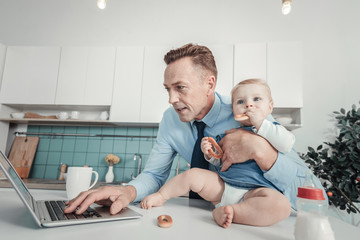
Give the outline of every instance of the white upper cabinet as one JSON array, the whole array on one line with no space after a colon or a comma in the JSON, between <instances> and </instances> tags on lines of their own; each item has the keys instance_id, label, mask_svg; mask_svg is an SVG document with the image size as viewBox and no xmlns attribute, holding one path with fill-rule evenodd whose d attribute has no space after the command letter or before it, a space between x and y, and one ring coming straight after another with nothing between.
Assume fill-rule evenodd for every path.
<instances>
[{"instance_id":1,"label":"white upper cabinet","mask_svg":"<svg viewBox=\"0 0 360 240\"><path fill-rule=\"evenodd\" d=\"M267 62L268 66L267 77L267 81L271 89L274 102L274 107L289 108L299 108L303 107L302 77L302 44L299 42L270 42L267 46Z\"/></svg>"},{"instance_id":2,"label":"white upper cabinet","mask_svg":"<svg viewBox=\"0 0 360 240\"><path fill-rule=\"evenodd\" d=\"M61 57L55 104L66 105L111 105L115 63L115 47L63 47L61 51Z\"/></svg>"},{"instance_id":3,"label":"white upper cabinet","mask_svg":"<svg viewBox=\"0 0 360 240\"><path fill-rule=\"evenodd\" d=\"M234 64L234 86L241 81L252 78L259 78L265 81L267 80L267 65L266 60L267 62L266 55L267 57L266 43L243 43L235 45Z\"/></svg>"},{"instance_id":4,"label":"white upper cabinet","mask_svg":"<svg viewBox=\"0 0 360 240\"><path fill-rule=\"evenodd\" d=\"M260 78L266 81L269 85L271 89L274 102L274 107L279 108L300 108L303 106L302 85L302 45L298 42L271 42L269 43L246 43L236 44L235 48L234 63L234 84L249 78Z\"/></svg>"},{"instance_id":5,"label":"white upper cabinet","mask_svg":"<svg viewBox=\"0 0 360 240\"><path fill-rule=\"evenodd\" d=\"M116 60L115 75L113 93L113 97L110 114L110 121L117 122L140 122L141 91L142 87L143 69L143 63L144 47L117 47Z\"/></svg>"},{"instance_id":6,"label":"white upper cabinet","mask_svg":"<svg viewBox=\"0 0 360 240\"><path fill-rule=\"evenodd\" d=\"M3 72L5 63L6 51L6 46L0 43L0 89L1 91L1 87Z\"/></svg>"},{"instance_id":7,"label":"white upper cabinet","mask_svg":"<svg viewBox=\"0 0 360 240\"><path fill-rule=\"evenodd\" d=\"M209 48L212 52L214 56L218 72L217 82L216 89L217 92L223 95L230 95L231 90L233 86L233 74L234 68L233 70L234 46L232 45L208 45Z\"/></svg>"},{"instance_id":8,"label":"white upper cabinet","mask_svg":"<svg viewBox=\"0 0 360 240\"><path fill-rule=\"evenodd\" d=\"M63 47L61 51L61 57L59 74L55 104L82 104L84 98L86 82L87 63L88 55L88 47Z\"/></svg>"},{"instance_id":9,"label":"white upper cabinet","mask_svg":"<svg viewBox=\"0 0 360 240\"><path fill-rule=\"evenodd\" d=\"M143 79L141 91L141 101L140 118L140 122L160 123L164 112L170 105L168 102L168 94L163 85L164 79L164 73L166 65L163 59L165 54L172 48L168 46L162 46L160 47L145 47L144 62Z\"/></svg>"},{"instance_id":10,"label":"white upper cabinet","mask_svg":"<svg viewBox=\"0 0 360 240\"><path fill-rule=\"evenodd\" d=\"M10 104L54 104L60 56L60 47L27 47L8 47L7 50L0 97L0 102Z\"/></svg>"},{"instance_id":11,"label":"white upper cabinet","mask_svg":"<svg viewBox=\"0 0 360 240\"><path fill-rule=\"evenodd\" d=\"M93 47L89 49L88 63L87 76L87 80L85 89L84 100L84 104L89 105L111 105L112 101L112 97L114 77L115 65L116 47Z\"/></svg>"}]
</instances>

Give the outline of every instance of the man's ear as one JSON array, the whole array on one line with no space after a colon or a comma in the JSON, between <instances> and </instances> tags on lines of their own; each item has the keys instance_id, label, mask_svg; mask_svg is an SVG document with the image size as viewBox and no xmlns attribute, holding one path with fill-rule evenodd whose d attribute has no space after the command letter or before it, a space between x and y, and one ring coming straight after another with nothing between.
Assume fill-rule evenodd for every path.
<instances>
[{"instance_id":1,"label":"man's ear","mask_svg":"<svg viewBox=\"0 0 360 240\"><path fill-rule=\"evenodd\" d=\"M215 76L211 75L209 75L207 80L208 88L208 93L211 94L215 92L216 82Z\"/></svg>"}]
</instances>

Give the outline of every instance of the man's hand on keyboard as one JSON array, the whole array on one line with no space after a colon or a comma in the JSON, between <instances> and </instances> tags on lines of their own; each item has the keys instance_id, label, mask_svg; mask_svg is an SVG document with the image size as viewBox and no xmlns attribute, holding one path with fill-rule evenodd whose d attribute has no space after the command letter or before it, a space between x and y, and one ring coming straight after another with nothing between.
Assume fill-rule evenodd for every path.
<instances>
[{"instance_id":1,"label":"man's hand on keyboard","mask_svg":"<svg viewBox=\"0 0 360 240\"><path fill-rule=\"evenodd\" d=\"M119 212L136 198L136 189L132 186L105 186L87 191L81 193L75 198L65 203L67 205L64 210L64 213L70 213L76 210L76 214L82 214L90 205L94 203L106 206L110 206L110 214L116 214Z\"/></svg>"}]
</instances>

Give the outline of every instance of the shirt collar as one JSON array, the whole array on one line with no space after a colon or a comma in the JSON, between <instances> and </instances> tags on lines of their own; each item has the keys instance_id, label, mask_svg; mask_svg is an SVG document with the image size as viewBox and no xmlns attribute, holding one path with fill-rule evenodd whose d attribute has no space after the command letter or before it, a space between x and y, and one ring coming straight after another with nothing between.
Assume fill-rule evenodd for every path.
<instances>
[{"instance_id":1,"label":"shirt collar","mask_svg":"<svg viewBox=\"0 0 360 240\"><path fill-rule=\"evenodd\" d=\"M215 98L214 103L212 107L208 113L206 115L201 121L202 121L209 127L213 127L215 124L219 115L221 106L219 97L218 96L216 92L215 94ZM190 121L191 126L193 126L195 121L196 120L191 120L193 121Z\"/></svg>"}]
</instances>

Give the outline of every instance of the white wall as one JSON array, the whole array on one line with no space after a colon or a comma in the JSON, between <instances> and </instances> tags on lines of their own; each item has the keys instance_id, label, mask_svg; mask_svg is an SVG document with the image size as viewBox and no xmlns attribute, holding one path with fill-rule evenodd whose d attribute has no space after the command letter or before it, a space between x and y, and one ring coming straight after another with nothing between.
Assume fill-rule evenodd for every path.
<instances>
[{"instance_id":1,"label":"white wall","mask_svg":"<svg viewBox=\"0 0 360 240\"><path fill-rule=\"evenodd\" d=\"M281 0L150 0L134 0L128 1L108 0L108 7L102 11L96 8L96 0L0 0L0 42L6 45L54 45L58 46L75 45L160 45L169 44L176 47L188 42L204 44L233 44L239 42L294 41L303 41L303 75L304 107L302 113L303 128L294 131L297 138L296 147L298 151L303 152L310 146L316 146L333 138L335 129L330 113L342 107L349 109L353 103L359 103L360 75L359 61L360 51L360 19L359 14L360 0L294 0L292 13L286 17L281 14Z\"/></svg>"}]
</instances>

